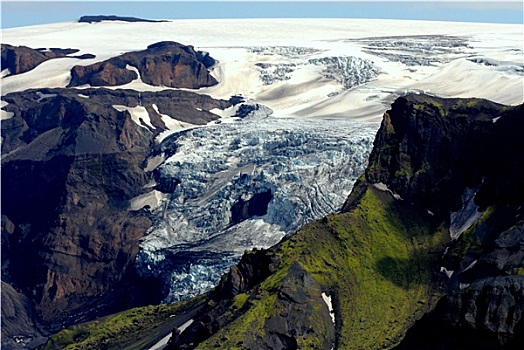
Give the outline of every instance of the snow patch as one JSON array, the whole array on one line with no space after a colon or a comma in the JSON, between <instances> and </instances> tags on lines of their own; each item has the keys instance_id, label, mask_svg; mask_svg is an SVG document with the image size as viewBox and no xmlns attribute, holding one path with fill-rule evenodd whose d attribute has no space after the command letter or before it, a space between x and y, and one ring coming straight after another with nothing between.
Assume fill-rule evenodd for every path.
<instances>
[{"instance_id":1,"label":"snow patch","mask_svg":"<svg viewBox=\"0 0 524 350\"><path fill-rule=\"evenodd\" d=\"M391 190L390 190L386 184L380 182L378 183L373 184L374 187L380 190L385 192L389 192L396 200L403 200L403 199L400 195L395 193Z\"/></svg>"},{"instance_id":2,"label":"snow patch","mask_svg":"<svg viewBox=\"0 0 524 350\"><path fill-rule=\"evenodd\" d=\"M463 271L464 272L474 267L476 264L478 260L475 260L467 266Z\"/></svg>"},{"instance_id":3,"label":"snow patch","mask_svg":"<svg viewBox=\"0 0 524 350\"><path fill-rule=\"evenodd\" d=\"M43 99L56 97L58 95L56 94L45 94L39 91L36 92L36 93L39 98L37 101L37 102L41 102Z\"/></svg>"},{"instance_id":4,"label":"snow patch","mask_svg":"<svg viewBox=\"0 0 524 350\"><path fill-rule=\"evenodd\" d=\"M462 198L463 207L460 211L450 213L450 234L451 240L456 240L464 232L473 225L476 220L483 214L478 211L478 206L474 204L474 199L478 189L470 188L466 188L463 193Z\"/></svg>"},{"instance_id":5,"label":"snow patch","mask_svg":"<svg viewBox=\"0 0 524 350\"><path fill-rule=\"evenodd\" d=\"M139 78L135 79L141 81L141 77L140 72L137 67L129 65L128 63L126 66L126 69L132 71L136 73L138 77Z\"/></svg>"},{"instance_id":6,"label":"snow patch","mask_svg":"<svg viewBox=\"0 0 524 350\"><path fill-rule=\"evenodd\" d=\"M495 118L491 121L494 123L496 123L501 117L500 116Z\"/></svg>"},{"instance_id":7,"label":"snow patch","mask_svg":"<svg viewBox=\"0 0 524 350\"><path fill-rule=\"evenodd\" d=\"M448 270L447 268L443 267L441 267L440 272L444 273L449 278L451 278L454 272L453 270Z\"/></svg>"},{"instance_id":8,"label":"snow patch","mask_svg":"<svg viewBox=\"0 0 524 350\"><path fill-rule=\"evenodd\" d=\"M131 199L130 204L130 210L134 211L139 210L145 207L145 206L149 206L151 210L159 207L162 202L165 198L165 196L162 192L155 190L141 195Z\"/></svg>"},{"instance_id":9,"label":"snow patch","mask_svg":"<svg viewBox=\"0 0 524 350\"><path fill-rule=\"evenodd\" d=\"M470 283L460 283L459 285L459 289L462 290L469 287L470 285Z\"/></svg>"},{"instance_id":10,"label":"snow patch","mask_svg":"<svg viewBox=\"0 0 524 350\"><path fill-rule=\"evenodd\" d=\"M163 154L152 157L148 158L146 167L144 169L145 172L150 172L157 168L165 159L165 155L162 153Z\"/></svg>"},{"instance_id":11,"label":"snow patch","mask_svg":"<svg viewBox=\"0 0 524 350\"><path fill-rule=\"evenodd\" d=\"M79 97L89 99L90 97L90 96L82 94L78 94Z\"/></svg>"},{"instance_id":12,"label":"snow patch","mask_svg":"<svg viewBox=\"0 0 524 350\"><path fill-rule=\"evenodd\" d=\"M6 120L11 118L14 116L14 112L10 112L3 110L3 107L7 106L9 104L5 101L1 100L0 103L0 120Z\"/></svg>"},{"instance_id":13,"label":"snow patch","mask_svg":"<svg viewBox=\"0 0 524 350\"><path fill-rule=\"evenodd\" d=\"M144 124L144 123L152 129L156 129L152 124L148 113L146 108L142 106L131 107L120 105L113 105L113 108L121 112L124 111L128 111L130 114L133 121L138 125L149 130Z\"/></svg>"},{"instance_id":14,"label":"snow patch","mask_svg":"<svg viewBox=\"0 0 524 350\"><path fill-rule=\"evenodd\" d=\"M181 121L173 118L168 115L160 113L157 105L152 103L152 108L160 115L163 122L168 130L164 131L157 136L155 140L157 143L161 143L165 138L177 132L190 129L198 126L197 125Z\"/></svg>"},{"instance_id":15,"label":"snow patch","mask_svg":"<svg viewBox=\"0 0 524 350\"><path fill-rule=\"evenodd\" d=\"M335 325L336 319L335 320L335 315L332 304L332 298L325 293L322 293L321 296L328 308L333 324Z\"/></svg>"}]
</instances>

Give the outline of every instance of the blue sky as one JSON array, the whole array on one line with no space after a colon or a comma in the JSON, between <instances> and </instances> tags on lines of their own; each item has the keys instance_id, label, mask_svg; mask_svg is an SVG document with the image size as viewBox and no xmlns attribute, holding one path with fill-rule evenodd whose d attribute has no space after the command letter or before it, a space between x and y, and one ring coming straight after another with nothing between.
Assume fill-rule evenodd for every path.
<instances>
[{"instance_id":1,"label":"blue sky","mask_svg":"<svg viewBox=\"0 0 524 350\"><path fill-rule=\"evenodd\" d=\"M83 15L112 15L129 16L154 19L221 18L371 18L428 20L523 24L523 1L499 2L475 1L456 2L446 1L289 1L245 1L160 1L156 2L124 1L57 1L53 2L43 1L1 1L2 22L1 27L6 28L74 20Z\"/></svg>"}]
</instances>

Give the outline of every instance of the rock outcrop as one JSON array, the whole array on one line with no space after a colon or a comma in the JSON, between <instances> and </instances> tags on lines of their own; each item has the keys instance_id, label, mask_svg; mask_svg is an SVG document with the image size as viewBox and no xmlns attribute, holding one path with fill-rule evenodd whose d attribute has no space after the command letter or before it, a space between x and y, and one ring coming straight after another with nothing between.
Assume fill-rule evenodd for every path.
<instances>
[{"instance_id":1,"label":"rock outcrop","mask_svg":"<svg viewBox=\"0 0 524 350\"><path fill-rule=\"evenodd\" d=\"M230 107L230 102L215 100L208 96L182 91L164 91L156 93L141 93L130 90L87 89L80 91L69 89L41 89L9 94L2 98L7 104L3 108L14 115L2 121L2 279L26 296L35 307L36 319L49 331L135 305L159 301L159 287L155 289L155 283L137 277L134 270L134 260L139 248L139 241L152 224L145 211L130 211L130 200L145 191L144 186L151 181L150 173L146 172L147 159L156 147L155 137L167 129L166 121L178 117L194 124L204 124L219 117L211 113L209 109ZM138 107L147 111L136 118L135 111Z\"/></svg>"},{"instance_id":2,"label":"rock outcrop","mask_svg":"<svg viewBox=\"0 0 524 350\"><path fill-rule=\"evenodd\" d=\"M7 44L1 44L1 64L2 70L7 69L9 71L8 75L14 75L30 71L43 62L53 58L68 57L82 59L95 58L95 56L91 54L85 54L77 56L70 56L79 51L78 49L42 48L34 49L24 46L15 46Z\"/></svg>"},{"instance_id":3,"label":"rock outcrop","mask_svg":"<svg viewBox=\"0 0 524 350\"><path fill-rule=\"evenodd\" d=\"M438 304L436 322L445 321L446 327L453 326L455 337L443 338L446 346L459 346L474 343L481 347L479 339L491 339L482 346L492 348L511 344L524 323L522 312L524 308L524 280L521 275L523 267L523 214L524 194L521 184L524 173L524 164L521 153L524 148L524 140L517 134L524 126L522 118L524 107L507 108L482 100L441 100L420 96L398 99L386 115L372 154L366 176L370 181L384 183L388 189L406 200L423 206L452 226L453 213L467 212L467 195L470 191L477 209L467 215L470 219L455 235L442 262L443 267L451 274L447 283L448 295ZM401 348L410 348L404 344Z\"/></svg>"},{"instance_id":4,"label":"rock outcrop","mask_svg":"<svg viewBox=\"0 0 524 350\"><path fill-rule=\"evenodd\" d=\"M104 21L112 21L135 22L146 22L151 23L164 22L168 22L164 20L152 20L133 17L127 17L112 15L86 15L81 17L78 22L81 23L98 23Z\"/></svg>"},{"instance_id":5,"label":"rock outcrop","mask_svg":"<svg viewBox=\"0 0 524 350\"><path fill-rule=\"evenodd\" d=\"M174 42L160 42L148 46L146 50L134 52L129 52L113 58L87 66L76 66L72 68L69 87L86 85L97 86L116 86L128 83L140 77L144 83L157 86L195 89L214 85L218 82L211 76L207 69L216 62L206 53L197 51L191 46L187 46Z\"/></svg>"}]
</instances>

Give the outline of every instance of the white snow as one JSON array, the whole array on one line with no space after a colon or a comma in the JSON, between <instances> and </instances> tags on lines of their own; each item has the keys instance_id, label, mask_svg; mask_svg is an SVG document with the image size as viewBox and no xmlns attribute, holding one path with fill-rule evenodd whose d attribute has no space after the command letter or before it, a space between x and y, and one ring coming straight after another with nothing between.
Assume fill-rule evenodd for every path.
<instances>
[{"instance_id":1,"label":"white snow","mask_svg":"<svg viewBox=\"0 0 524 350\"><path fill-rule=\"evenodd\" d=\"M97 58L85 60L63 58L46 61L30 72L2 78L2 94L29 88L66 86L70 78L69 70L75 65L88 65L129 51L142 50L154 42L172 40L209 52L218 62L212 69L212 74L221 82L216 86L197 90L218 98L227 98L238 94L268 106L280 117L326 117L378 121L394 97L409 92L429 92L442 96L487 98L505 104L518 104L524 101L523 83L524 75L517 70L522 66L523 34L521 25L361 19L221 19L217 20L177 20L159 23L143 23L104 22L95 24L70 22L6 29L2 31L4 43L34 47L70 47L80 49L79 54L92 53ZM378 76L355 87L346 90L339 74L325 74L329 67L326 61L329 57L359 63L351 66L335 65L341 69L348 69L363 76L371 71L360 64L368 60L382 72ZM267 86L262 80L260 63L269 65L267 71L282 77ZM121 87L154 91L165 89L144 84L139 78ZM470 57L481 58L480 63L471 62ZM385 47L383 51L375 49L381 45ZM496 62L497 66L482 63Z\"/></svg>"},{"instance_id":2,"label":"white snow","mask_svg":"<svg viewBox=\"0 0 524 350\"><path fill-rule=\"evenodd\" d=\"M440 272L444 273L449 278L451 278L454 272L453 270L448 270L447 268L443 267L441 267Z\"/></svg>"},{"instance_id":3,"label":"white snow","mask_svg":"<svg viewBox=\"0 0 524 350\"><path fill-rule=\"evenodd\" d=\"M450 226L449 230L451 239L455 240L460 237L460 235L473 225L478 218L483 214L477 210L480 208L474 203L475 196L478 189L470 188L465 188L464 192L462 196L463 207L459 211L450 213Z\"/></svg>"},{"instance_id":4,"label":"white snow","mask_svg":"<svg viewBox=\"0 0 524 350\"><path fill-rule=\"evenodd\" d=\"M43 99L56 97L58 95L56 94L43 94L42 92L38 91L35 93L39 96L39 100L38 98L37 102L41 102Z\"/></svg>"},{"instance_id":5,"label":"white snow","mask_svg":"<svg viewBox=\"0 0 524 350\"><path fill-rule=\"evenodd\" d=\"M396 200L403 200L403 199L400 195L395 193L390 189L389 189L387 185L381 182L373 184L374 187L380 190L385 192L389 192Z\"/></svg>"},{"instance_id":6,"label":"white snow","mask_svg":"<svg viewBox=\"0 0 524 350\"><path fill-rule=\"evenodd\" d=\"M330 315L332 319L333 324L335 324L335 315L332 304L332 300L331 296L327 295L326 293L322 293L321 295L328 308Z\"/></svg>"},{"instance_id":7,"label":"white snow","mask_svg":"<svg viewBox=\"0 0 524 350\"><path fill-rule=\"evenodd\" d=\"M475 260L467 266L463 271L464 272L474 267L476 264L478 260Z\"/></svg>"},{"instance_id":8,"label":"white snow","mask_svg":"<svg viewBox=\"0 0 524 350\"><path fill-rule=\"evenodd\" d=\"M163 154L148 158L146 168L145 166L144 171L148 172L152 171L165 160L165 155Z\"/></svg>"},{"instance_id":9,"label":"white snow","mask_svg":"<svg viewBox=\"0 0 524 350\"><path fill-rule=\"evenodd\" d=\"M148 205L152 209L157 208L161 203L164 198L165 200L165 196L162 192L155 190L141 195L131 199L130 204L130 210L139 210Z\"/></svg>"},{"instance_id":10,"label":"white snow","mask_svg":"<svg viewBox=\"0 0 524 350\"><path fill-rule=\"evenodd\" d=\"M168 130L163 132L158 135L155 141L161 143L167 136L171 135L176 132L182 131L183 130L187 130L196 127L196 125L178 120L173 118L168 115L160 113L157 104L152 104L153 109L160 115L163 122Z\"/></svg>"},{"instance_id":11,"label":"white snow","mask_svg":"<svg viewBox=\"0 0 524 350\"><path fill-rule=\"evenodd\" d=\"M2 108L0 111L0 120L4 120L12 118L14 115L14 113L12 112L8 112L2 109L9 104L5 101L1 100L0 103L0 108Z\"/></svg>"},{"instance_id":12,"label":"white snow","mask_svg":"<svg viewBox=\"0 0 524 350\"><path fill-rule=\"evenodd\" d=\"M112 105L114 106L112 107L121 112L124 111L128 111L130 114L133 121L138 125L142 127L147 129L147 128L143 123L144 123L148 126L153 129L155 129L155 128L151 123L149 115L145 107L141 106L130 107L121 105ZM141 119L143 122L142 124Z\"/></svg>"}]
</instances>

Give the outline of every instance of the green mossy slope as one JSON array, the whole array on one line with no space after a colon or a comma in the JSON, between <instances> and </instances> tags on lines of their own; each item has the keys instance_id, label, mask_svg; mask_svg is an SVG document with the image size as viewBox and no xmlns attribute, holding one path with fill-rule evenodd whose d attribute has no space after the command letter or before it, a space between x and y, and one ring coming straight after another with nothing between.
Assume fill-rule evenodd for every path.
<instances>
[{"instance_id":1,"label":"green mossy slope","mask_svg":"<svg viewBox=\"0 0 524 350\"><path fill-rule=\"evenodd\" d=\"M170 316L183 314L188 310L195 308L201 302L205 295L187 301L174 304L166 304L154 306L138 307L116 314L101 318L97 320L76 325L63 330L52 336L47 343L39 347L40 350L56 350L60 349L75 350L91 350L95 349L116 350L124 349L129 350L138 350L150 347L174 329L178 320Z\"/></svg>"},{"instance_id":2,"label":"green mossy slope","mask_svg":"<svg viewBox=\"0 0 524 350\"><path fill-rule=\"evenodd\" d=\"M445 239L445 232L431 221L431 216L424 210L419 210L400 200L396 200L388 193L369 186L364 191L359 203L351 212L331 215L322 220L309 224L289 239L283 242L277 250L281 263L277 273L267 278L245 303L246 312L199 346L199 350L217 346L229 349L240 349L258 337L267 337L266 325L270 319L280 317L283 311L278 307L277 296L282 290L283 283L293 264L298 264L314 278L324 292L332 296L336 312L336 344L338 349L376 349L389 348L398 343L415 320L431 309L440 295L436 287L435 279L428 271L435 271L434 263ZM310 320L311 331L307 336L297 337L298 348L307 349L323 348L323 338L326 326L321 324L313 315Z\"/></svg>"}]
</instances>

